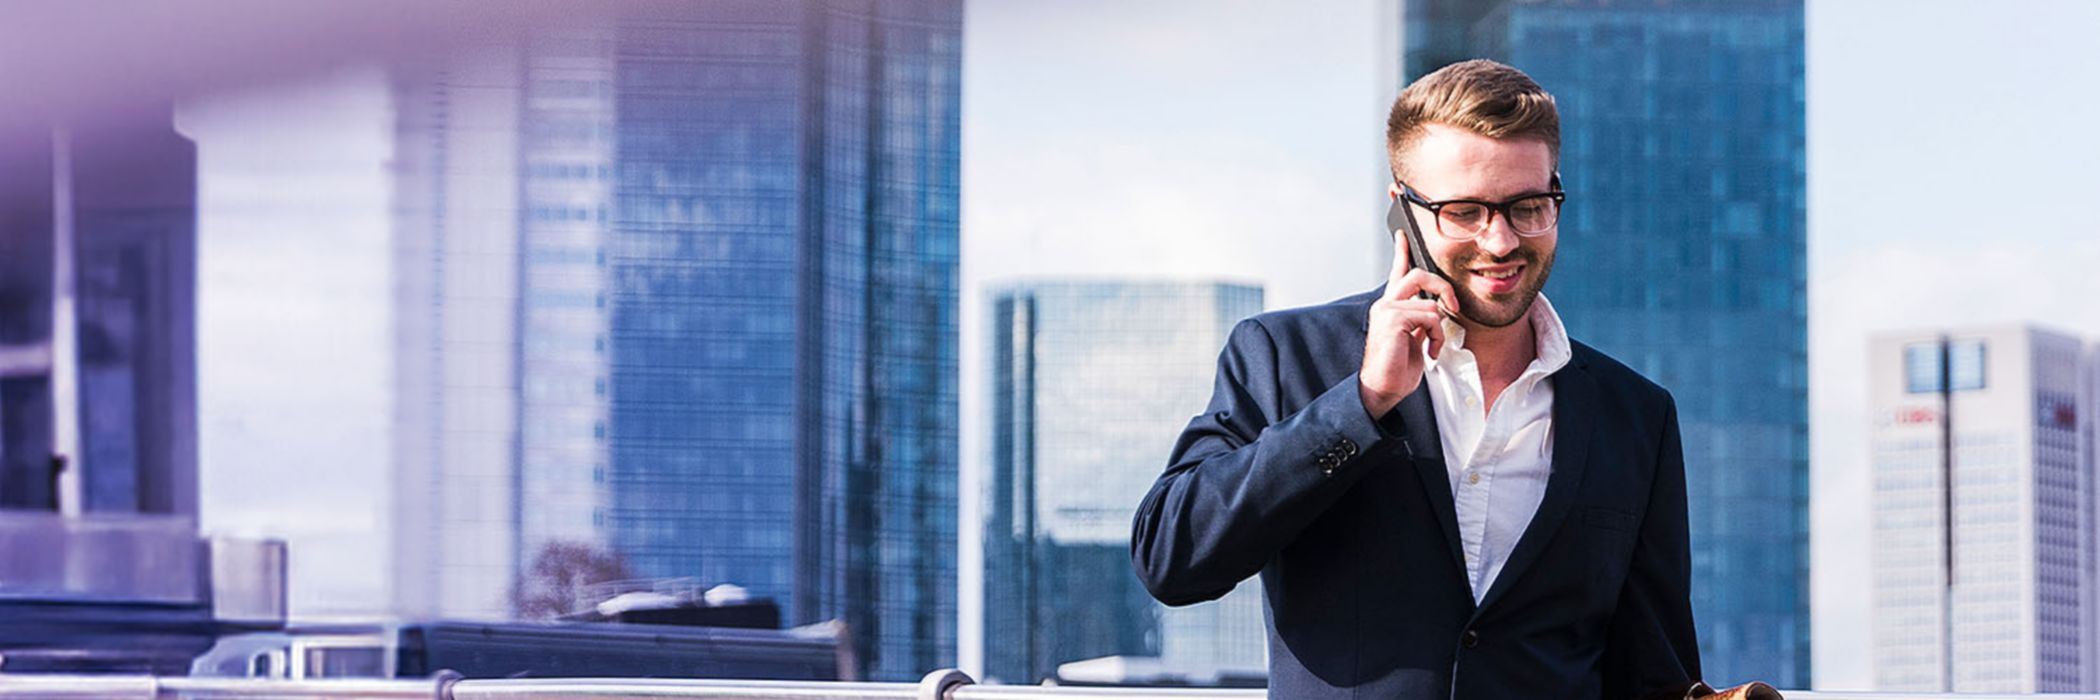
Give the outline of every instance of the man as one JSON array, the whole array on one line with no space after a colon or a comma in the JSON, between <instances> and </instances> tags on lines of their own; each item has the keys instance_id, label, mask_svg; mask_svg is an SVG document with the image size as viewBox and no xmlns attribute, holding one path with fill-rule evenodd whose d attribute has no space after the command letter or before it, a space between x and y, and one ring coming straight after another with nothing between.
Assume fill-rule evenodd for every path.
<instances>
[{"instance_id":1,"label":"man","mask_svg":"<svg viewBox=\"0 0 2100 700\"><path fill-rule=\"evenodd\" d=\"M1239 323L1223 351L1210 406L1188 425L1134 519L1133 562L1150 593L1171 606L1218 598L1258 571L1267 597L1271 696L1282 698L1681 698L1700 676L1690 604L1686 488L1675 408L1670 393L1596 350L1570 340L1542 290L1555 260L1562 193L1557 191L1558 120L1553 98L1516 69L1487 60L1449 65L1406 88L1390 112L1387 141L1395 179L1390 194L1411 210L1430 258L1449 279L1410 266L1403 236L1386 286L1319 306L1266 313Z\"/></svg>"}]
</instances>

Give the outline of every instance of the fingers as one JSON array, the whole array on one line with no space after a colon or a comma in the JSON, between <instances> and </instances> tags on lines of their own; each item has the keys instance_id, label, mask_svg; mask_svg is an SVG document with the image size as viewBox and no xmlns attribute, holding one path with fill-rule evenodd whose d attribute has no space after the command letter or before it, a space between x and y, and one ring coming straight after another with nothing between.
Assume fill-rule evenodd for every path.
<instances>
[{"instance_id":1,"label":"fingers","mask_svg":"<svg viewBox=\"0 0 2100 700\"><path fill-rule=\"evenodd\" d=\"M1434 307L1406 309L1402 311L1402 328L1411 338L1410 345L1418 349L1423 347L1421 343L1426 342L1428 351L1431 357L1438 356L1444 342L1443 317Z\"/></svg>"},{"instance_id":2,"label":"fingers","mask_svg":"<svg viewBox=\"0 0 2100 700\"><path fill-rule=\"evenodd\" d=\"M1382 322L1373 325L1383 325L1387 333L1407 335L1407 344L1419 351L1426 340L1431 357L1439 355L1445 339L1442 324L1444 318L1434 302L1417 299L1382 304L1374 313L1385 318L1373 320Z\"/></svg>"},{"instance_id":3,"label":"fingers","mask_svg":"<svg viewBox=\"0 0 2100 700\"><path fill-rule=\"evenodd\" d=\"M1437 299L1439 308L1452 318L1458 318L1458 298L1449 280L1442 276L1423 271L1423 279L1419 284L1420 291L1426 291Z\"/></svg>"},{"instance_id":4,"label":"fingers","mask_svg":"<svg viewBox=\"0 0 2100 700\"><path fill-rule=\"evenodd\" d=\"M1426 291L1436 299L1436 306L1455 318L1458 312L1455 292L1447 280L1425 270L1416 269L1407 273L1388 287L1388 296L1397 300L1415 299L1418 294Z\"/></svg>"},{"instance_id":5,"label":"fingers","mask_svg":"<svg viewBox=\"0 0 2100 700\"><path fill-rule=\"evenodd\" d=\"M1395 293L1402 285L1402 280L1412 269L1411 259L1409 255L1409 244L1407 235L1395 235L1394 257L1390 270L1386 290L1387 296L1395 299L1404 298L1409 295L1401 295Z\"/></svg>"}]
</instances>

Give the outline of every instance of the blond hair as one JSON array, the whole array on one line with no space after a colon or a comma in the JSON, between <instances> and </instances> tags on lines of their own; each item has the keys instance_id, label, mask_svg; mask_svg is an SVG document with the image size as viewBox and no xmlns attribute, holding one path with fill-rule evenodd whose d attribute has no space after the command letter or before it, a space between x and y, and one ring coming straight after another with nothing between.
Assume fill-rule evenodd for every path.
<instances>
[{"instance_id":1,"label":"blond hair","mask_svg":"<svg viewBox=\"0 0 2100 700\"><path fill-rule=\"evenodd\" d=\"M1494 60L1476 59L1445 66L1419 79L1407 87L1394 102L1387 122L1386 147L1395 179L1401 179L1405 173L1401 155L1424 133L1427 124L1441 124L1496 139L1535 139L1545 142L1557 164L1560 144L1558 115L1554 98L1523 72Z\"/></svg>"}]
</instances>

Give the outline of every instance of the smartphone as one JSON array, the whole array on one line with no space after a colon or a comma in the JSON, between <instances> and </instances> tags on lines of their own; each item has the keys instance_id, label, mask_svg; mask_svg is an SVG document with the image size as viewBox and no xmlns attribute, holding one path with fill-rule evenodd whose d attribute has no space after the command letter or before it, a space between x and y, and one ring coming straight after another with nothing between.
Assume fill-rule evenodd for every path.
<instances>
[{"instance_id":1,"label":"smartphone","mask_svg":"<svg viewBox=\"0 0 2100 700\"><path fill-rule=\"evenodd\" d=\"M1449 279L1426 253L1426 244L1405 197L1394 197L1387 215L1388 229L1405 236L1411 267L1424 270L1440 278ZM1433 295L1423 291L1418 294L1419 299L1434 299Z\"/></svg>"}]
</instances>

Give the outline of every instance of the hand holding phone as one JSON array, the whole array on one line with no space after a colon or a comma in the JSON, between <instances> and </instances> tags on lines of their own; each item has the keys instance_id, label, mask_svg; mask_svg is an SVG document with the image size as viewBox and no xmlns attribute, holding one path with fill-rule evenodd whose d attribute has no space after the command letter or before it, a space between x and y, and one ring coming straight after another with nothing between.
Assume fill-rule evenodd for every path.
<instances>
[{"instance_id":1,"label":"hand holding phone","mask_svg":"<svg viewBox=\"0 0 2100 700\"><path fill-rule=\"evenodd\" d=\"M1383 416L1419 386L1426 365L1425 348L1429 358L1440 354L1444 341L1441 322L1447 314L1456 317L1455 296L1449 283L1436 271L1402 202L1396 201L1402 230L1410 235L1396 236L1394 260L1384 292L1370 309L1364 357L1359 374L1359 392L1365 408L1374 419Z\"/></svg>"},{"instance_id":2,"label":"hand holding phone","mask_svg":"<svg viewBox=\"0 0 2100 700\"><path fill-rule=\"evenodd\" d=\"M1427 252L1427 247L1407 201L1399 196L1394 196L1387 215L1388 230L1392 232L1396 239L1396 245L1404 239L1404 247L1408 253L1407 262L1415 268L1422 269L1440 279L1448 279ZM1423 298L1429 298L1425 291Z\"/></svg>"}]
</instances>

